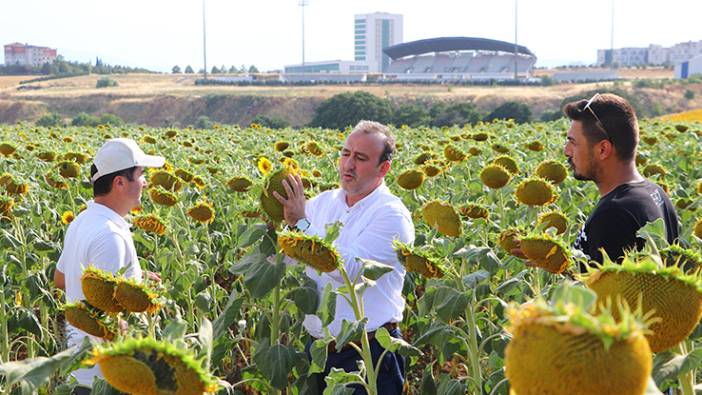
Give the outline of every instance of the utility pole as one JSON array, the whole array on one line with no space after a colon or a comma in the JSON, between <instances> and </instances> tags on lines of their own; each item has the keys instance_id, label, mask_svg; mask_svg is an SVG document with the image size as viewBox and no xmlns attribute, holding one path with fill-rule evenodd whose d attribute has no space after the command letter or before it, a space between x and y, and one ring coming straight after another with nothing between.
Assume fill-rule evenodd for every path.
<instances>
[{"instance_id":1,"label":"utility pole","mask_svg":"<svg viewBox=\"0 0 702 395\"><path fill-rule=\"evenodd\" d=\"M305 64L305 7L309 4L308 0L299 0L298 4L301 8L302 22L302 66L306 65Z\"/></svg>"},{"instance_id":2,"label":"utility pole","mask_svg":"<svg viewBox=\"0 0 702 395\"><path fill-rule=\"evenodd\" d=\"M207 79L207 66L206 45L206 15L205 0L203 0L202 2L203 30L203 58L204 62L203 75L204 79Z\"/></svg>"},{"instance_id":3,"label":"utility pole","mask_svg":"<svg viewBox=\"0 0 702 395\"><path fill-rule=\"evenodd\" d=\"M610 67L613 71L614 69L614 33L615 5L615 1L611 0L611 24L610 45L610 52L611 56L610 63Z\"/></svg>"}]
</instances>

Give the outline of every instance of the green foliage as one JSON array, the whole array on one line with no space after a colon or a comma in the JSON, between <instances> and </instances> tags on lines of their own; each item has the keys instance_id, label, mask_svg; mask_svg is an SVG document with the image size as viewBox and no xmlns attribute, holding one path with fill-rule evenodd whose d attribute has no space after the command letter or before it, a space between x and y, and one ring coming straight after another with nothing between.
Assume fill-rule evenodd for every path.
<instances>
[{"instance_id":1,"label":"green foliage","mask_svg":"<svg viewBox=\"0 0 702 395\"><path fill-rule=\"evenodd\" d=\"M99 117L85 113L79 113L72 119L71 126L89 126L94 127L98 125L109 125L118 126L124 124L123 120L116 115L107 113L103 114Z\"/></svg>"},{"instance_id":2,"label":"green foliage","mask_svg":"<svg viewBox=\"0 0 702 395\"><path fill-rule=\"evenodd\" d=\"M252 123L258 124L262 126L274 129L283 129L289 127L289 123L284 119L278 117L270 116L259 114L252 119Z\"/></svg>"},{"instance_id":3,"label":"green foliage","mask_svg":"<svg viewBox=\"0 0 702 395\"><path fill-rule=\"evenodd\" d=\"M686 89L684 93L684 95L685 99L690 100L694 99L695 95L695 92L689 89Z\"/></svg>"},{"instance_id":4,"label":"green foliage","mask_svg":"<svg viewBox=\"0 0 702 395\"><path fill-rule=\"evenodd\" d=\"M209 117L203 115L198 117L194 125L193 126L197 129L209 129L213 126L213 122L209 119Z\"/></svg>"},{"instance_id":5,"label":"green foliage","mask_svg":"<svg viewBox=\"0 0 702 395\"><path fill-rule=\"evenodd\" d=\"M176 65L174 67L173 65L172 72L174 74L180 74L181 72L180 66Z\"/></svg>"},{"instance_id":6,"label":"green foliage","mask_svg":"<svg viewBox=\"0 0 702 395\"><path fill-rule=\"evenodd\" d=\"M519 102L509 101L499 106L483 119L489 121L497 119L512 119L518 123L525 123L531 121L531 111L528 105Z\"/></svg>"},{"instance_id":7,"label":"green foliage","mask_svg":"<svg viewBox=\"0 0 702 395\"><path fill-rule=\"evenodd\" d=\"M189 65L187 65L184 71L185 74L193 74L194 72L193 68Z\"/></svg>"},{"instance_id":8,"label":"green foliage","mask_svg":"<svg viewBox=\"0 0 702 395\"><path fill-rule=\"evenodd\" d=\"M393 120L393 124L396 126L407 125L411 127L427 126L432 124L431 117L426 107L426 106L418 104L402 104L394 111Z\"/></svg>"},{"instance_id":9,"label":"green foliage","mask_svg":"<svg viewBox=\"0 0 702 395\"><path fill-rule=\"evenodd\" d=\"M316 111L315 116L311 123L312 126L338 129L342 130L349 126L353 126L361 120L371 120L383 123L389 123L392 119L392 109L389 101L378 97L366 92L354 92L352 93L344 93L336 95L322 102Z\"/></svg>"},{"instance_id":10,"label":"green foliage","mask_svg":"<svg viewBox=\"0 0 702 395\"><path fill-rule=\"evenodd\" d=\"M117 81L114 80L108 77L103 77L98 80L96 84L96 88L114 87L118 85Z\"/></svg>"},{"instance_id":11,"label":"green foliage","mask_svg":"<svg viewBox=\"0 0 702 395\"><path fill-rule=\"evenodd\" d=\"M540 121L546 122L555 121L561 119L563 116L562 110L558 109L556 110L549 111L545 111L541 114L540 119Z\"/></svg>"},{"instance_id":12,"label":"green foliage","mask_svg":"<svg viewBox=\"0 0 702 395\"><path fill-rule=\"evenodd\" d=\"M60 114L56 113L50 113L42 116L36 123L37 126L49 127L64 126L65 123L63 118Z\"/></svg>"},{"instance_id":13,"label":"green foliage","mask_svg":"<svg viewBox=\"0 0 702 395\"><path fill-rule=\"evenodd\" d=\"M438 127L459 125L458 126L477 124L481 120L481 116L474 104L471 102L456 102L452 103L442 102L435 103L430 112L432 119L432 126Z\"/></svg>"}]
</instances>

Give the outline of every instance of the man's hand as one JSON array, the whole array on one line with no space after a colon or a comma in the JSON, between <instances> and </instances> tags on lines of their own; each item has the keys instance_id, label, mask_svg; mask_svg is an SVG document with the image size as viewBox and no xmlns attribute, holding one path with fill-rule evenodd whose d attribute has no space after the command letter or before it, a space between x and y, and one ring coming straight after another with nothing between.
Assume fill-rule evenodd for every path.
<instances>
[{"instance_id":1,"label":"man's hand","mask_svg":"<svg viewBox=\"0 0 702 395\"><path fill-rule=\"evenodd\" d=\"M298 220L305 217L305 207L306 199L304 193L304 187L300 176L290 174L287 179L282 181L283 186L287 195L287 199L275 191L273 192L273 196L283 205L284 211L284 218L289 226L295 226Z\"/></svg>"},{"instance_id":2,"label":"man's hand","mask_svg":"<svg viewBox=\"0 0 702 395\"><path fill-rule=\"evenodd\" d=\"M513 249L510 251L511 255L512 255L518 258L525 260L525 265L529 267L538 267L534 264L536 263L531 262L521 249L518 245L518 247Z\"/></svg>"},{"instance_id":3,"label":"man's hand","mask_svg":"<svg viewBox=\"0 0 702 395\"><path fill-rule=\"evenodd\" d=\"M159 283L161 282L160 274L155 272L147 271L145 271L144 274L144 278L145 280Z\"/></svg>"}]
</instances>

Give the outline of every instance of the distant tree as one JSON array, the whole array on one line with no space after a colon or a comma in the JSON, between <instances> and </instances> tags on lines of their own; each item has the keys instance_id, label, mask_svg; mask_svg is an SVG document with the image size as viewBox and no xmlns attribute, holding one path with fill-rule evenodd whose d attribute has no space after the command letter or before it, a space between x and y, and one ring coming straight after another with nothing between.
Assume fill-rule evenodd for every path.
<instances>
[{"instance_id":1,"label":"distant tree","mask_svg":"<svg viewBox=\"0 0 702 395\"><path fill-rule=\"evenodd\" d=\"M82 112L75 116L72 120L71 125L74 126L97 126L99 123L99 119L95 116Z\"/></svg>"},{"instance_id":2,"label":"distant tree","mask_svg":"<svg viewBox=\"0 0 702 395\"><path fill-rule=\"evenodd\" d=\"M338 94L322 102L315 112L315 115L311 123L312 126L341 129L354 125L361 120L372 120L384 123L388 123L392 121L392 109L389 101L366 92L356 92L352 93L344 93Z\"/></svg>"},{"instance_id":3,"label":"distant tree","mask_svg":"<svg viewBox=\"0 0 702 395\"><path fill-rule=\"evenodd\" d=\"M276 117L272 117L260 114L252 118L252 122L269 128L276 129L283 129L289 126L289 123L285 120L281 118Z\"/></svg>"},{"instance_id":4,"label":"distant tree","mask_svg":"<svg viewBox=\"0 0 702 395\"><path fill-rule=\"evenodd\" d=\"M227 69L225 65L222 65L220 68L220 73L225 74L223 73L227 73Z\"/></svg>"},{"instance_id":5,"label":"distant tree","mask_svg":"<svg viewBox=\"0 0 702 395\"><path fill-rule=\"evenodd\" d=\"M114 114L104 113L106 114L102 114L98 120L98 124L118 126L124 124L123 120L116 115Z\"/></svg>"},{"instance_id":6,"label":"distant tree","mask_svg":"<svg viewBox=\"0 0 702 395\"><path fill-rule=\"evenodd\" d=\"M218 74L220 73L220 69L218 68L216 67L218 66L213 66L211 70L211 74Z\"/></svg>"},{"instance_id":7,"label":"distant tree","mask_svg":"<svg viewBox=\"0 0 702 395\"><path fill-rule=\"evenodd\" d=\"M562 111L557 109L557 110L548 111L544 111L540 116L540 120L545 122L558 120L559 119L563 117L563 115Z\"/></svg>"},{"instance_id":8,"label":"distant tree","mask_svg":"<svg viewBox=\"0 0 702 395\"><path fill-rule=\"evenodd\" d=\"M231 74L234 74L238 73L238 68L237 70L236 66L232 65L229 69L229 71L227 71Z\"/></svg>"},{"instance_id":9,"label":"distant tree","mask_svg":"<svg viewBox=\"0 0 702 395\"><path fill-rule=\"evenodd\" d=\"M414 104L405 104L398 107L395 111L393 117L393 122L395 126L407 125L412 127L427 126L431 124L431 116L425 106Z\"/></svg>"},{"instance_id":10,"label":"distant tree","mask_svg":"<svg viewBox=\"0 0 702 395\"><path fill-rule=\"evenodd\" d=\"M211 128L213 124L209 118L209 117L203 115L199 117L198 117L194 125L195 129L209 129Z\"/></svg>"},{"instance_id":11,"label":"distant tree","mask_svg":"<svg viewBox=\"0 0 702 395\"><path fill-rule=\"evenodd\" d=\"M56 113L50 113L42 116L36 123L37 126L49 127L64 126L64 122L63 118L60 114Z\"/></svg>"},{"instance_id":12,"label":"distant tree","mask_svg":"<svg viewBox=\"0 0 702 395\"><path fill-rule=\"evenodd\" d=\"M180 66L176 65L172 68L172 73L175 74L180 74L181 72Z\"/></svg>"},{"instance_id":13,"label":"distant tree","mask_svg":"<svg viewBox=\"0 0 702 395\"><path fill-rule=\"evenodd\" d=\"M245 65L243 64L242 64L239 70L239 72L244 73L245 73L247 69Z\"/></svg>"},{"instance_id":14,"label":"distant tree","mask_svg":"<svg viewBox=\"0 0 702 395\"><path fill-rule=\"evenodd\" d=\"M486 121L491 121L495 119L512 119L518 123L525 123L530 121L531 117L531 110L527 104L513 101L509 101L499 106L488 115L485 118Z\"/></svg>"},{"instance_id":15,"label":"distant tree","mask_svg":"<svg viewBox=\"0 0 702 395\"><path fill-rule=\"evenodd\" d=\"M248 70L249 73L259 73L259 70L253 65L251 65Z\"/></svg>"},{"instance_id":16,"label":"distant tree","mask_svg":"<svg viewBox=\"0 0 702 395\"><path fill-rule=\"evenodd\" d=\"M481 120L481 116L474 104L471 102L462 102L452 103L438 102L431 108L430 113L432 120L432 126L438 127L471 124L475 124Z\"/></svg>"},{"instance_id":17,"label":"distant tree","mask_svg":"<svg viewBox=\"0 0 702 395\"><path fill-rule=\"evenodd\" d=\"M695 92L689 89L686 89L684 95L685 99L690 100L694 99L695 95Z\"/></svg>"},{"instance_id":18,"label":"distant tree","mask_svg":"<svg viewBox=\"0 0 702 395\"><path fill-rule=\"evenodd\" d=\"M194 73L193 68L189 65L187 65L184 72L186 73L184 74L192 74Z\"/></svg>"},{"instance_id":19,"label":"distant tree","mask_svg":"<svg viewBox=\"0 0 702 395\"><path fill-rule=\"evenodd\" d=\"M98 80L96 84L96 88L101 88L118 86L118 82L108 77L103 77Z\"/></svg>"}]
</instances>

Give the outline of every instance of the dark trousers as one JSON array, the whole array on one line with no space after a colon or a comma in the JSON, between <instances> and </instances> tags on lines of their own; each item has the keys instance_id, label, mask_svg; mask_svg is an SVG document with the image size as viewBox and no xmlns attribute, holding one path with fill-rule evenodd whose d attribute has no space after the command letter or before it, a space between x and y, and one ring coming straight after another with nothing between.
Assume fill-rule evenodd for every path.
<instances>
[{"instance_id":1,"label":"dark trousers","mask_svg":"<svg viewBox=\"0 0 702 395\"><path fill-rule=\"evenodd\" d=\"M72 393L72 395L90 395L91 391L91 388L79 386L75 387Z\"/></svg>"},{"instance_id":2,"label":"dark trousers","mask_svg":"<svg viewBox=\"0 0 702 395\"><path fill-rule=\"evenodd\" d=\"M377 388L379 394L388 395L401 395L404 383L405 369L405 362L404 357L397 353L387 352L381 362L377 378ZM322 394L326 386L324 379L329 373L332 367L337 368L342 368L347 372L358 371L357 361L363 358L352 348L347 348L338 353L329 351L324 372L311 375L316 381L318 393ZM371 353L374 365L373 370L378 362L377 362L384 350L375 338L370 341ZM359 385L349 386L354 389L353 395L366 395L365 389ZM396 328L390 332L392 337L401 338L401 334L398 328ZM309 349L313 341L311 339L306 346L305 351L311 360Z\"/></svg>"}]
</instances>

